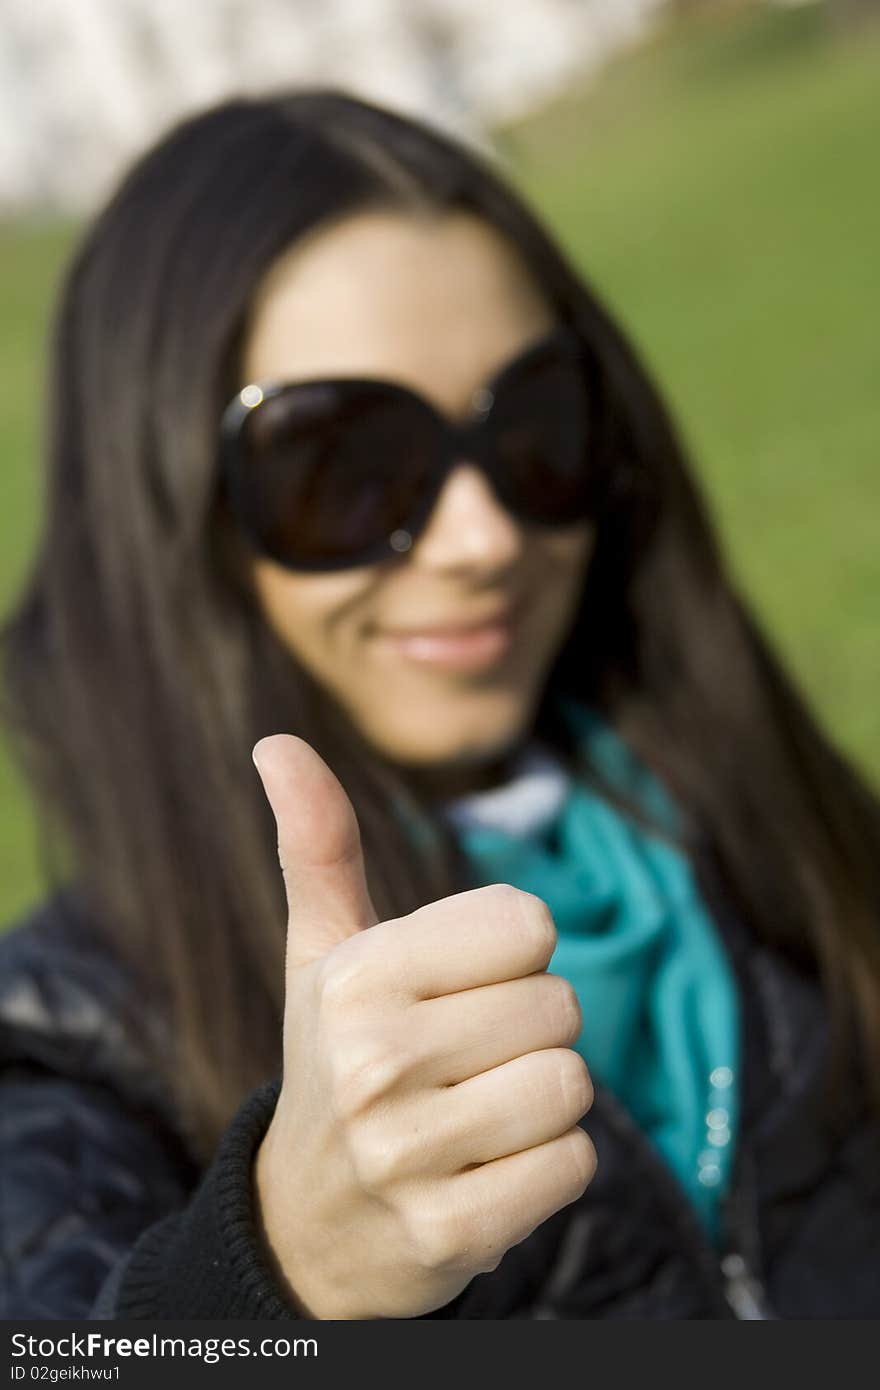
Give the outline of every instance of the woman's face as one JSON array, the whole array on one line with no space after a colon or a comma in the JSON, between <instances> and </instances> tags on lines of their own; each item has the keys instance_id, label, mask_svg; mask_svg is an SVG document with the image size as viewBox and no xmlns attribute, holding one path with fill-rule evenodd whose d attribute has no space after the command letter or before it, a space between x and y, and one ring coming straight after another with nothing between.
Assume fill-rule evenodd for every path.
<instances>
[{"instance_id":1,"label":"woman's face","mask_svg":"<svg viewBox=\"0 0 880 1390\"><path fill-rule=\"evenodd\" d=\"M295 573L262 556L251 560L253 584L267 620L296 657L332 693L373 746L401 765L468 776L507 753L529 729L548 670L570 627L592 548L593 532L589 522L553 531L519 523L499 502L482 472L463 457L448 477L425 530L404 557L329 574ZM416 390L450 417L466 413L474 393L507 361L553 326L554 317L513 250L489 225L461 212L433 216L371 210L321 230L283 255L268 272L252 307L242 367L247 381L354 375L388 377Z\"/></svg>"}]
</instances>

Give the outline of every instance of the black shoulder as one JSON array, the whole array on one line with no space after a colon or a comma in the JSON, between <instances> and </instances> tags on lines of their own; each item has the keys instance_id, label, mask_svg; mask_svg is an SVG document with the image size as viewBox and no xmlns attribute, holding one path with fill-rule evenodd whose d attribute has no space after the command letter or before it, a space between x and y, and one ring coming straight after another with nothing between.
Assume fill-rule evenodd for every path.
<instances>
[{"instance_id":1,"label":"black shoulder","mask_svg":"<svg viewBox=\"0 0 880 1390\"><path fill-rule=\"evenodd\" d=\"M156 1078L146 1031L157 1023L138 1009L138 991L124 966L90 928L75 888L58 890L25 912L0 934L0 1070L40 1070L62 1078L108 1086L127 1101L154 1111L173 1124L172 1107Z\"/></svg>"}]
</instances>

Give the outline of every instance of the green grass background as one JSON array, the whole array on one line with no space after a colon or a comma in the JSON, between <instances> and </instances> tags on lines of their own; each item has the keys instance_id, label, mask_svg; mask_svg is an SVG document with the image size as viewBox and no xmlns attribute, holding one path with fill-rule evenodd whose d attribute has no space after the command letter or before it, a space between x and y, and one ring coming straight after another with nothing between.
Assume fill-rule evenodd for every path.
<instances>
[{"instance_id":1,"label":"green grass background","mask_svg":"<svg viewBox=\"0 0 880 1390\"><path fill-rule=\"evenodd\" d=\"M635 340L675 409L724 540L731 568L829 732L876 785L880 779L880 164L880 27L844 34L831 29L822 6L780 11L719 3L706 15L666 24L647 44L617 60L598 80L533 118L500 133L501 151L512 173ZM0 226L0 288L4 310L0 327L0 606L11 603L32 554L42 503L39 450L45 334L55 288L76 229L61 225ZM42 891L30 803L6 756L0 755L0 922L9 921Z\"/></svg>"}]
</instances>

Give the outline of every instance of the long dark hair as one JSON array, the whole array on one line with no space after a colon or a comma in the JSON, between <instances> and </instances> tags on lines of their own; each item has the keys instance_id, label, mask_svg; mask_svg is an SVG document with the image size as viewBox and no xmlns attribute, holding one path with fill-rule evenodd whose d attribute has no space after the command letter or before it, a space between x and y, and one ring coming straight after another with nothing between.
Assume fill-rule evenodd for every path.
<instances>
[{"instance_id":1,"label":"long dark hair","mask_svg":"<svg viewBox=\"0 0 880 1390\"><path fill-rule=\"evenodd\" d=\"M719 548L672 423L644 368L599 301L489 161L414 121L333 91L308 91L258 100L234 100L182 123L139 161L85 236L69 268L55 320L49 399L47 515L32 574L2 633L6 727L40 810L50 878L78 883L95 932L133 973L156 1021L149 1044L199 1155L206 1156L243 1093L279 1068L285 910L270 811L249 757L254 742L267 733L292 730L312 743L343 780L360 818L371 890L380 916L400 915L463 886L462 867L448 834L404 774L373 751L273 634L242 575L236 539L218 496L216 446L220 409L240 384L236 370L250 298L272 260L305 232L369 205L471 210L510 238L561 320L575 324L601 364L613 473L577 618L547 682L540 723L554 693L568 692L597 706L677 797L699 842L710 847L728 896L755 933L825 979L840 1056L866 1058L869 1076L880 1078L880 809L874 795L823 735L728 578ZM415 817L427 828L416 853L411 830ZM547 712L547 735L563 740Z\"/></svg>"}]
</instances>

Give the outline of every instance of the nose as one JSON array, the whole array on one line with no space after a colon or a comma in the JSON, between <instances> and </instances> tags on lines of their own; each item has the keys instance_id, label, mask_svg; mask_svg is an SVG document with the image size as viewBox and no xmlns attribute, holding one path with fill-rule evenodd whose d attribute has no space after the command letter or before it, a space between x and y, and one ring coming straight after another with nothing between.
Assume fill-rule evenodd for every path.
<instances>
[{"instance_id":1,"label":"nose","mask_svg":"<svg viewBox=\"0 0 880 1390\"><path fill-rule=\"evenodd\" d=\"M467 462L461 462L451 470L434 505L425 530L417 540L411 552L411 559L424 567L439 570L501 570L515 562L522 551L524 540L522 530L517 520L498 499L487 477L480 468Z\"/></svg>"}]
</instances>

